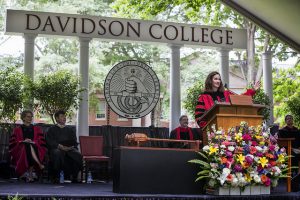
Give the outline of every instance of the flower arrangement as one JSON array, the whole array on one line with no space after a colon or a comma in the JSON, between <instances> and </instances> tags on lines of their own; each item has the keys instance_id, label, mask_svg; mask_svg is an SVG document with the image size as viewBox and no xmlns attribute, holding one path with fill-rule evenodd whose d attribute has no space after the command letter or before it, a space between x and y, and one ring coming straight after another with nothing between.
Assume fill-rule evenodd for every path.
<instances>
[{"instance_id":1,"label":"flower arrangement","mask_svg":"<svg viewBox=\"0 0 300 200\"><path fill-rule=\"evenodd\" d=\"M198 152L202 159L195 159L188 162L200 164L201 171L197 175L196 181L203 179L207 179L209 188L228 187L240 187L242 190L246 186L253 185L276 186L279 178L287 177L286 173L288 169L287 162L288 157L284 148L279 148L279 147L274 139L270 138L270 133L259 126L250 128L246 122L241 122L240 126L231 128L226 132L223 130L216 130L213 125L212 130L207 132L208 140L208 145L204 146L202 152Z\"/></svg>"}]
</instances>

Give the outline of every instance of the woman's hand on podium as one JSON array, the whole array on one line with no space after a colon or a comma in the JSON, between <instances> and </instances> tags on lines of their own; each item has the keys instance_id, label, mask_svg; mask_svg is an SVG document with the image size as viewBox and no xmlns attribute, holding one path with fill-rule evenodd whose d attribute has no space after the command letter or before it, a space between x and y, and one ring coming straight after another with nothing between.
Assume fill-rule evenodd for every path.
<instances>
[{"instance_id":1,"label":"woman's hand on podium","mask_svg":"<svg viewBox=\"0 0 300 200\"><path fill-rule=\"evenodd\" d=\"M253 88L255 91L259 90L261 86L261 82L259 81L258 81L254 84Z\"/></svg>"}]
</instances>

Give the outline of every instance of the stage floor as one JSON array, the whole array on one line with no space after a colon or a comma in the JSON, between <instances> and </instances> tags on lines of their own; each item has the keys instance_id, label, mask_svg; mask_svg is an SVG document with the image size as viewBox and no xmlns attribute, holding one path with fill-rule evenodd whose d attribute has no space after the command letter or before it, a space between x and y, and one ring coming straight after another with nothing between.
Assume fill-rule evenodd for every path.
<instances>
[{"instance_id":1,"label":"stage floor","mask_svg":"<svg viewBox=\"0 0 300 200\"><path fill-rule=\"evenodd\" d=\"M295 192L289 193L285 192L285 183L282 181L278 187L271 191L271 195L251 196L225 196L203 195L180 195L158 194L120 194L112 192L112 182L108 183L98 183L86 184L82 183L78 184L67 183L63 184L35 183L25 183L20 181L6 180L0 180L0 199L5 199L9 196L14 196L17 194L25 199L49 199L53 200L53 198L58 199L85 199L120 200L161 200L188 199L192 200L199 199L264 199L275 199L282 200L282 198L287 199L300 199L300 192Z\"/></svg>"}]
</instances>

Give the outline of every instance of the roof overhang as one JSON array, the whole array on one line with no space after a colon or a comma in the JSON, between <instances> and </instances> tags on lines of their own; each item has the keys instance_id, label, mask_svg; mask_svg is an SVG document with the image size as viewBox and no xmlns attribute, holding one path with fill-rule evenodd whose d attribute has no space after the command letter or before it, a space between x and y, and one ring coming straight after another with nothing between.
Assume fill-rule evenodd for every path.
<instances>
[{"instance_id":1,"label":"roof overhang","mask_svg":"<svg viewBox=\"0 0 300 200\"><path fill-rule=\"evenodd\" d=\"M221 2L235 10L239 13L255 23L288 45L299 53L300 51L300 22L299 24L300 16L300 0L237 0L221 0Z\"/></svg>"}]
</instances>

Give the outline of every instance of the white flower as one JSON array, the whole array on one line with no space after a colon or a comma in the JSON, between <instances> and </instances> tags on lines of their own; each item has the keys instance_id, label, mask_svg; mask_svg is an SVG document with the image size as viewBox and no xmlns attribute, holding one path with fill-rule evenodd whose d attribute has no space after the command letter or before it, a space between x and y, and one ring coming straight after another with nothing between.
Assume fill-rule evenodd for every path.
<instances>
[{"instance_id":1,"label":"white flower","mask_svg":"<svg viewBox=\"0 0 300 200\"><path fill-rule=\"evenodd\" d=\"M207 145L203 147L203 151L206 152L210 151L209 150L209 146Z\"/></svg>"},{"instance_id":2,"label":"white flower","mask_svg":"<svg viewBox=\"0 0 300 200\"><path fill-rule=\"evenodd\" d=\"M220 131L219 129L216 133L217 135L221 135L222 133L221 129Z\"/></svg>"},{"instance_id":3,"label":"white flower","mask_svg":"<svg viewBox=\"0 0 300 200\"><path fill-rule=\"evenodd\" d=\"M227 177L230 173L231 172L229 168L223 168L222 173L222 175L225 175Z\"/></svg>"},{"instance_id":4,"label":"white flower","mask_svg":"<svg viewBox=\"0 0 300 200\"><path fill-rule=\"evenodd\" d=\"M237 172L236 175L237 178L239 179L243 176L241 172Z\"/></svg>"},{"instance_id":5,"label":"white flower","mask_svg":"<svg viewBox=\"0 0 300 200\"><path fill-rule=\"evenodd\" d=\"M235 147L233 146L229 146L228 149L229 151L233 152L235 149Z\"/></svg>"},{"instance_id":6,"label":"white flower","mask_svg":"<svg viewBox=\"0 0 300 200\"><path fill-rule=\"evenodd\" d=\"M227 176L226 176L222 174L218 179L219 180L221 185L223 185L225 183Z\"/></svg>"},{"instance_id":7,"label":"white flower","mask_svg":"<svg viewBox=\"0 0 300 200\"><path fill-rule=\"evenodd\" d=\"M227 147L224 145L220 145L221 148L224 149Z\"/></svg>"},{"instance_id":8,"label":"white flower","mask_svg":"<svg viewBox=\"0 0 300 200\"><path fill-rule=\"evenodd\" d=\"M238 186L238 180L235 176L232 181L232 185L233 187Z\"/></svg>"},{"instance_id":9,"label":"white flower","mask_svg":"<svg viewBox=\"0 0 300 200\"><path fill-rule=\"evenodd\" d=\"M248 183L247 182L243 176L242 176L238 178L239 184L239 186L244 186Z\"/></svg>"},{"instance_id":10,"label":"white flower","mask_svg":"<svg viewBox=\"0 0 300 200\"><path fill-rule=\"evenodd\" d=\"M268 152L269 148L266 146L264 146L262 152L264 153Z\"/></svg>"},{"instance_id":11,"label":"white flower","mask_svg":"<svg viewBox=\"0 0 300 200\"><path fill-rule=\"evenodd\" d=\"M256 150L260 152L262 152L262 148L258 146L255 146Z\"/></svg>"},{"instance_id":12,"label":"white flower","mask_svg":"<svg viewBox=\"0 0 300 200\"><path fill-rule=\"evenodd\" d=\"M269 133L267 132L263 132L263 134L262 134L264 138L269 138Z\"/></svg>"},{"instance_id":13,"label":"white flower","mask_svg":"<svg viewBox=\"0 0 300 200\"><path fill-rule=\"evenodd\" d=\"M256 183L260 183L261 181L261 177L260 179L259 175L254 175L254 177L253 178Z\"/></svg>"}]
</instances>

